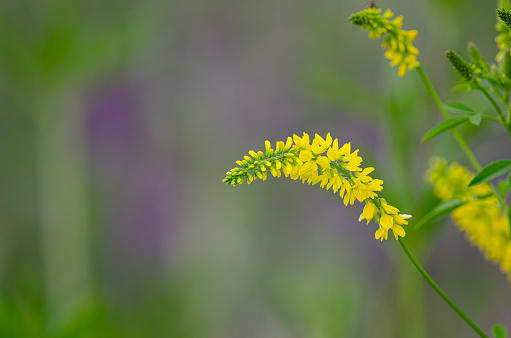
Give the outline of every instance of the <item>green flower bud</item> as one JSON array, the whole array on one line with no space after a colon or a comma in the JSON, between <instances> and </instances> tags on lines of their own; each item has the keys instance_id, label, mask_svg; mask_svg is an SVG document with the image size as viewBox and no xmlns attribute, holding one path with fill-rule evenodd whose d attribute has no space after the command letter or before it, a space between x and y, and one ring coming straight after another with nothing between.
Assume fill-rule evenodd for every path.
<instances>
[{"instance_id":1,"label":"green flower bud","mask_svg":"<svg viewBox=\"0 0 511 338\"><path fill-rule=\"evenodd\" d=\"M456 71L461 78L466 81L472 81L474 74L471 64L466 61L454 52L450 50L446 52L446 55L449 60Z\"/></svg>"},{"instance_id":2,"label":"green flower bud","mask_svg":"<svg viewBox=\"0 0 511 338\"><path fill-rule=\"evenodd\" d=\"M499 8L501 9L497 9L497 14L500 19L509 27L507 28L511 28L511 13L510 11L503 8Z\"/></svg>"},{"instance_id":3,"label":"green flower bud","mask_svg":"<svg viewBox=\"0 0 511 338\"><path fill-rule=\"evenodd\" d=\"M485 73L487 73L490 71L490 67L482 55L479 49L475 43L469 41L468 46L468 51L472 62Z\"/></svg>"}]
</instances>

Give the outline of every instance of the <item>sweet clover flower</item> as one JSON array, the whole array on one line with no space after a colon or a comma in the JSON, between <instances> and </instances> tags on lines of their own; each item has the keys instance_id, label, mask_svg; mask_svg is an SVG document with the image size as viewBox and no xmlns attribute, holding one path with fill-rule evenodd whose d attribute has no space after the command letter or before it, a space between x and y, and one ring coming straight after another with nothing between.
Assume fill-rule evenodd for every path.
<instances>
[{"instance_id":1,"label":"sweet clover flower","mask_svg":"<svg viewBox=\"0 0 511 338\"><path fill-rule=\"evenodd\" d=\"M454 162L448 166L445 159L433 158L430 164L430 168L427 173L428 179L434 186L434 194L444 201L456 198L462 199L463 203L451 213L451 217L457 225L465 234L468 240L484 254L485 258L499 264L503 272L508 275L508 280L511 281L511 243L509 219L499 206L499 202L488 185L483 184L467 188L474 175L466 168Z\"/></svg>"},{"instance_id":2,"label":"sweet clover flower","mask_svg":"<svg viewBox=\"0 0 511 338\"><path fill-rule=\"evenodd\" d=\"M390 21L394 15L390 10L386 10L382 16L381 9L373 8L367 8L351 16L349 20L354 24L369 32L369 37L377 39L385 35L382 45L383 49L389 48L384 55L386 58L391 60L390 66L399 66L398 75L402 77L406 74L407 70L412 70L420 65L416 58L419 53L418 49L412 45L418 33L416 30L409 31L401 30L403 17L399 16Z\"/></svg>"},{"instance_id":3,"label":"sweet clover flower","mask_svg":"<svg viewBox=\"0 0 511 338\"><path fill-rule=\"evenodd\" d=\"M256 179L266 180L269 172L274 178L283 176L312 185L319 184L321 188L330 189L335 193L339 193L345 205L353 205L355 200L366 203L358 221L366 220L367 224L373 219L380 224L375 234L375 238L382 241L388 239L388 231L391 229L396 239L406 236L402 226L407 224L407 219L410 215L399 214L399 210L388 204L386 200L378 197L377 192L381 191L383 181L367 176L375 169L371 167L361 168L362 159L358 154L359 150L351 151L351 142L340 146L337 139L333 139L328 133L325 139L317 134L311 142L308 133L303 133L302 137L295 135L287 138L286 142L278 141L274 149L269 141L265 141L265 152L259 151L249 151L249 155L236 162L239 166L227 172L223 183L235 186L246 182L250 184Z\"/></svg>"}]
</instances>

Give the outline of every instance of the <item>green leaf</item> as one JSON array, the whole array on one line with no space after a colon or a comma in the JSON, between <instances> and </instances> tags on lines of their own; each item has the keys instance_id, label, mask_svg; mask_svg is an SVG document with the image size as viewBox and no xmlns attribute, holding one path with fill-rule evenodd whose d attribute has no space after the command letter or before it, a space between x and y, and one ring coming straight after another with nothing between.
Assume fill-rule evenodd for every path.
<instances>
[{"instance_id":1,"label":"green leaf","mask_svg":"<svg viewBox=\"0 0 511 338\"><path fill-rule=\"evenodd\" d=\"M502 325L501 324L497 324L492 327L492 331L495 338L506 338L507 336L506 328Z\"/></svg>"},{"instance_id":2,"label":"green leaf","mask_svg":"<svg viewBox=\"0 0 511 338\"><path fill-rule=\"evenodd\" d=\"M470 121L473 125L478 126L480 125L482 117L482 112L480 112L470 116Z\"/></svg>"},{"instance_id":3,"label":"green leaf","mask_svg":"<svg viewBox=\"0 0 511 338\"><path fill-rule=\"evenodd\" d=\"M453 92L462 91L469 91L473 90L473 87L471 83L469 82L463 82L453 87L452 90Z\"/></svg>"},{"instance_id":4,"label":"green leaf","mask_svg":"<svg viewBox=\"0 0 511 338\"><path fill-rule=\"evenodd\" d=\"M508 179L504 180L500 180L498 183L498 187L500 195L504 197L506 197L508 192L509 192L510 187L509 182L508 182L511 177L511 170Z\"/></svg>"},{"instance_id":5,"label":"green leaf","mask_svg":"<svg viewBox=\"0 0 511 338\"><path fill-rule=\"evenodd\" d=\"M459 102L447 102L449 103L445 103L445 106L448 111L455 113L464 113L470 115L476 114L476 112L474 109L467 105Z\"/></svg>"},{"instance_id":6,"label":"green leaf","mask_svg":"<svg viewBox=\"0 0 511 338\"><path fill-rule=\"evenodd\" d=\"M459 117L451 118L442 122L436 126L426 133L422 140L422 142L424 142L442 133L454 128L459 125L467 121L469 118L465 116L461 117Z\"/></svg>"},{"instance_id":7,"label":"green leaf","mask_svg":"<svg viewBox=\"0 0 511 338\"><path fill-rule=\"evenodd\" d=\"M471 181L468 186L471 187L483 183L501 175L502 175L511 169L511 160L500 160L493 162L488 165L481 170Z\"/></svg>"},{"instance_id":8,"label":"green leaf","mask_svg":"<svg viewBox=\"0 0 511 338\"><path fill-rule=\"evenodd\" d=\"M470 117L470 121L473 125L478 126L480 125L482 118L482 112L478 112L471 107L465 104L458 102L450 102L445 104L445 107L448 111L466 116Z\"/></svg>"},{"instance_id":9,"label":"green leaf","mask_svg":"<svg viewBox=\"0 0 511 338\"><path fill-rule=\"evenodd\" d=\"M422 226L438 219L448 214L460 206L464 203L461 199L452 199L441 203L434 208L427 214L418 222L417 222L415 226L415 230L419 229Z\"/></svg>"},{"instance_id":10,"label":"green leaf","mask_svg":"<svg viewBox=\"0 0 511 338\"><path fill-rule=\"evenodd\" d=\"M511 190L511 170L508 177L508 191ZM507 195L503 195L504 197Z\"/></svg>"}]
</instances>

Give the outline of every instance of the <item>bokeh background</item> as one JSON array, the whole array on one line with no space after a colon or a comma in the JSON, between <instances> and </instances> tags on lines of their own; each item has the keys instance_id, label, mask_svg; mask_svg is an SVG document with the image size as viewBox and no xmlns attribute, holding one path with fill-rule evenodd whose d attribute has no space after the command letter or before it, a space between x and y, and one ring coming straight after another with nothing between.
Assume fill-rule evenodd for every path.
<instances>
[{"instance_id":1,"label":"bokeh background","mask_svg":"<svg viewBox=\"0 0 511 338\"><path fill-rule=\"evenodd\" d=\"M303 132L333 135L359 149L366 166L375 166L374 176L384 180L384 197L417 220L437 202L423 176L432 153L468 164L449 134L421 145L420 137L441 118L415 71L400 79L384 58L379 44L346 19L366 5L366 0L268 1L2 0L0 10L0 337L278 337L475 337L474 333L424 283L393 240L383 243L374 240L375 225L356 222L363 205L344 207L337 195L290 180L275 178L233 188L221 184L224 175L249 150L262 150L266 139L274 142ZM457 80L443 53L450 48L467 58L466 43L473 40L491 62L498 50L494 42L496 1L460 0L379 0L377 5L405 16L404 29L419 29L417 41L422 65L444 100L463 100L483 110L491 109L479 93L450 93ZM511 291L504 275L465 240L448 218L416 232L409 226L405 241L442 288L487 332L495 322L511 327ZM461 129L483 164L511 154L506 130L484 122L481 128L467 126Z\"/></svg>"}]
</instances>

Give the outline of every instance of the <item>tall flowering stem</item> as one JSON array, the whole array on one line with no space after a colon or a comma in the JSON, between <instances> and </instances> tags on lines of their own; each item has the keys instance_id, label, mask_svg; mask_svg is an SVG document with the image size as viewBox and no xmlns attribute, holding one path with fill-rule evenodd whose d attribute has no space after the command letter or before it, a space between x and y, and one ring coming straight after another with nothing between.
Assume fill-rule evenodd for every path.
<instances>
[{"instance_id":1,"label":"tall flowering stem","mask_svg":"<svg viewBox=\"0 0 511 338\"><path fill-rule=\"evenodd\" d=\"M483 330L478 326L451 300L435 282L424 269L411 253L406 246L403 240L399 237L398 241L401 247L411 262L425 280L442 299L462 318L480 337L485 338L489 338L489 336L485 334Z\"/></svg>"},{"instance_id":2,"label":"tall flowering stem","mask_svg":"<svg viewBox=\"0 0 511 338\"><path fill-rule=\"evenodd\" d=\"M367 224L373 219L380 225L375 234L375 238L382 241L388 239L388 231L392 230L395 238L404 237L405 231L402 226L407 224L407 220L411 215L399 214L399 209L388 204L384 198L378 198L377 192L382 190L383 181L368 176L375 168L369 167L364 169L360 167L362 159L358 154L358 150L351 151L351 143L347 143L340 147L337 139L333 140L329 133L325 139L317 134L311 144L308 133L303 133L302 137L295 135L288 137L286 142L278 141L274 150L269 141L265 141L265 152L248 151L250 156L245 156L244 159L236 162L239 166L228 171L223 182L234 186L247 182L249 184L258 178L266 181L269 172L275 177L285 176L312 185L319 183L321 188L331 189L335 193L339 193L345 205L353 205L355 200L366 203L358 221L366 220Z\"/></svg>"}]
</instances>

